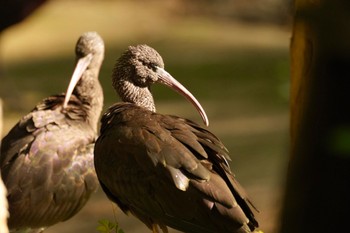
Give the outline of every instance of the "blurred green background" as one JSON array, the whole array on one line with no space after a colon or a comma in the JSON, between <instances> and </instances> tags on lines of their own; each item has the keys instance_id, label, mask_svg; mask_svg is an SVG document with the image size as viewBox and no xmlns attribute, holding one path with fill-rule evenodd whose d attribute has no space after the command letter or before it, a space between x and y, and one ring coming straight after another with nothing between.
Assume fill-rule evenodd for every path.
<instances>
[{"instance_id":1,"label":"blurred green background","mask_svg":"<svg viewBox=\"0 0 350 233\"><path fill-rule=\"evenodd\" d=\"M288 1L234 1L190 1L180 0L158 1L115 1L54 0L47 3L22 23L5 30L0 36L0 94L4 102L4 134L25 114L29 111L44 97L65 91L74 67L74 49L77 38L85 31L97 31L105 40L106 53L100 76L105 96L105 109L114 102L119 101L111 85L111 71L116 60L128 45L144 43L156 49L163 56L166 70L191 91L206 109L210 122L209 129L219 137L229 149L232 159L232 168L237 178L245 188L260 211L257 217L265 233L276 233L288 155L288 134L289 50L290 31L288 11ZM46 233L59 233L94 232L99 219L114 219L113 207L100 189L81 212L69 221L58 224L48 229ZM153 90L158 112L166 114L175 114L201 123L200 117L189 103L176 93L163 86L154 86ZM149 232L135 217L127 217L116 207L116 218L126 233L137 232Z\"/></svg>"}]
</instances>

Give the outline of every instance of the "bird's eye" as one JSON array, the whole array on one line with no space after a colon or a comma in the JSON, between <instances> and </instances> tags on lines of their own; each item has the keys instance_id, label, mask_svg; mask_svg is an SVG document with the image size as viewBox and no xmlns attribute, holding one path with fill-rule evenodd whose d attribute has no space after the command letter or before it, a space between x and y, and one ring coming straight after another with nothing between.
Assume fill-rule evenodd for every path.
<instances>
[{"instance_id":1,"label":"bird's eye","mask_svg":"<svg viewBox=\"0 0 350 233\"><path fill-rule=\"evenodd\" d=\"M77 48L76 53L77 56L79 57L83 57L84 55L84 53L82 49Z\"/></svg>"},{"instance_id":2,"label":"bird's eye","mask_svg":"<svg viewBox=\"0 0 350 233\"><path fill-rule=\"evenodd\" d=\"M156 71L157 67L158 66L154 63L150 63L149 62L148 67L154 71Z\"/></svg>"},{"instance_id":3,"label":"bird's eye","mask_svg":"<svg viewBox=\"0 0 350 233\"><path fill-rule=\"evenodd\" d=\"M157 67L156 63L143 61L144 60L139 59L139 61L143 64L141 65L145 66L154 71L156 71Z\"/></svg>"}]
</instances>

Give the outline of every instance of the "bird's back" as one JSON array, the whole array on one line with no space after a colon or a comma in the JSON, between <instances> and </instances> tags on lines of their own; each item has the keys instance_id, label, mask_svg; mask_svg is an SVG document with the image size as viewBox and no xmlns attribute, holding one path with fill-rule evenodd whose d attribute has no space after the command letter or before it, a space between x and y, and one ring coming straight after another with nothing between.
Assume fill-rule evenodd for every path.
<instances>
[{"instance_id":1,"label":"bird's back","mask_svg":"<svg viewBox=\"0 0 350 233\"><path fill-rule=\"evenodd\" d=\"M129 103L122 103L112 106L102 118L101 135L95 145L95 167L102 187L110 199L117 203L124 212L130 211L150 228L154 223L164 227L167 225L182 231L192 233L251 232L258 226L251 209L249 201L244 191L239 185L232 174L228 165L229 156L227 150L217 137L193 122L177 117L158 114Z\"/></svg>"},{"instance_id":2,"label":"bird's back","mask_svg":"<svg viewBox=\"0 0 350 233\"><path fill-rule=\"evenodd\" d=\"M45 99L40 103L28 114L19 121L2 140L2 144L0 161L1 173L8 190L9 209L10 213L9 227L13 229L18 228L36 228L48 226L68 219L78 212L85 204L92 193L97 189L98 185L93 164L93 148L96 135L92 128L86 123L86 116L79 100L73 96L67 109L62 112L62 105L65 95L56 95Z\"/></svg>"}]
</instances>

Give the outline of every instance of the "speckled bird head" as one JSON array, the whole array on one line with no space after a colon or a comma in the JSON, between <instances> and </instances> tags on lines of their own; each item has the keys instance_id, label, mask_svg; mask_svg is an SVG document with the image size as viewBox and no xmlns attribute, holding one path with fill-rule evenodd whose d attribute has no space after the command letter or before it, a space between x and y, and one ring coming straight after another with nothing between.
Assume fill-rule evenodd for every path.
<instances>
[{"instance_id":1,"label":"speckled bird head","mask_svg":"<svg viewBox=\"0 0 350 233\"><path fill-rule=\"evenodd\" d=\"M119 79L127 79L135 85L142 87L146 87L153 83L158 81L157 68L164 68L164 63L162 58L158 52L152 48L147 45L138 45L134 46L129 46L128 49L122 55L118 60L116 66L114 70L113 81L114 88Z\"/></svg>"},{"instance_id":2,"label":"speckled bird head","mask_svg":"<svg viewBox=\"0 0 350 233\"><path fill-rule=\"evenodd\" d=\"M154 83L160 83L169 87L176 91L185 97L194 105L201 115L205 124L208 126L209 122L203 108L193 95L180 83L167 72L164 68L164 63L162 58L156 50L146 45L138 45L136 46L129 46L128 50L124 52L118 60L113 72L112 81L113 86L123 101L133 103L139 106L141 106L151 111L155 111L155 107L153 97L150 90L150 86Z\"/></svg>"}]
</instances>

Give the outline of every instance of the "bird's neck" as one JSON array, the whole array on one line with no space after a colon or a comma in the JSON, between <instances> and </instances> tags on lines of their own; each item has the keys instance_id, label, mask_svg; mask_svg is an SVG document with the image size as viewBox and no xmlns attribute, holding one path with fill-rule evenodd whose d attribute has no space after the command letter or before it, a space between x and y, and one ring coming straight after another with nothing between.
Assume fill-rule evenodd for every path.
<instances>
[{"instance_id":1,"label":"bird's neck","mask_svg":"<svg viewBox=\"0 0 350 233\"><path fill-rule=\"evenodd\" d=\"M73 92L76 96L83 104L86 110L87 114L87 120L93 129L97 132L97 126L100 115L102 110L103 104L103 91L101 86L97 78L99 74L98 70L93 70L89 69L84 72L83 76L75 88Z\"/></svg>"},{"instance_id":2,"label":"bird's neck","mask_svg":"<svg viewBox=\"0 0 350 233\"><path fill-rule=\"evenodd\" d=\"M117 91L122 100L123 101L132 103L149 110L153 112L157 111L156 110L153 97L151 92L149 88L147 87L140 87L135 85L127 80L120 80L118 83Z\"/></svg>"}]
</instances>

